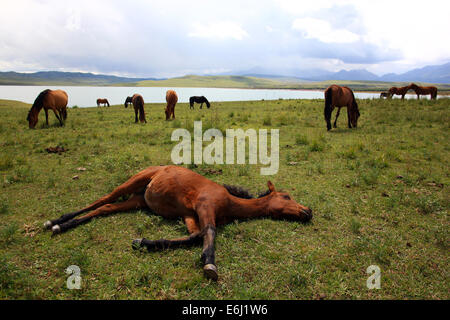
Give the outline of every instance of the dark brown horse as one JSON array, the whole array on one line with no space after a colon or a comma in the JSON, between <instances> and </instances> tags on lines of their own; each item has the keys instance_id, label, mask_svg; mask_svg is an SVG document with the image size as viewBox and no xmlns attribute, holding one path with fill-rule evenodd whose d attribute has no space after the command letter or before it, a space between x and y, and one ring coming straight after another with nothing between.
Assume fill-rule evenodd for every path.
<instances>
[{"instance_id":1,"label":"dark brown horse","mask_svg":"<svg viewBox=\"0 0 450 320\"><path fill-rule=\"evenodd\" d=\"M437 88L433 86L424 87L416 85L417 84L412 83L409 85L410 89L414 90L417 95L417 99L420 99L420 95L428 95L429 93L431 101L432 100L435 100L437 97Z\"/></svg>"},{"instance_id":2,"label":"dark brown horse","mask_svg":"<svg viewBox=\"0 0 450 320\"><path fill-rule=\"evenodd\" d=\"M64 126L64 121L67 117L67 110L68 96L66 92L62 90L54 90L46 89L39 94L28 113L27 118L28 123L29 121L29 128L34 129L38 121L38 114L43 107L45 112L46 118L46 122L47 126L49 125L48 120L48 110L52 109L61 126Z\"/></svg>"},{"instance_id":3,"label":"dark brown horse","mask_svg":"<svg viewBox=\"0 0 450 320\"><path fill-rule=\"evenodd\" d=\"M174 110L175 110L175 106L178 100L178 97L175 91L173 90L168 90L166 93L166 101L167 103L165 111L166 116L166 120L169 120L172 115L172 119L175 119L175 115Z\"/></svg>"},{"instance_id":4,"label":"dark brown horse","mask_svg":"<svg viewBox=\"0 0 450 320\"><path fill-rule=\"evenodd\" d=\"M110 105L107 99L105 99L107 98L103 99L100 98L96 100L98 108L102 103L104 106L108 106L109 107Z\"/></svg>"},{"instance_id":5,"label":"dark brown horse","mask_svg":"<svg viewBox=\"0 0 450 320\"><path fill-rule=\"evenodd\" d=\"M138 121L138 113L139 115L139 120L142 124L143 122L147 123L145 116L144 106L144 102L143 97L139 94L135 94L131 97L127 97L124 104L126 109L127 108L129 103L132 103L134 108L135 114L135 123L139 122Z\"/></svg>"},{"instance_id":6,"label":"dark brown horse","mask_svg":"<svg viewBox=\"0 0 450 320\"><path fill-rule=\"evenodd\" d=\"M192 109L194 109L194 103L200 103L200 109L202 109L203 102L204 104L205 102L208 109L210 108L210 104L206 97L202 96L191 96L189 100L191 110Z\"/></svg>"},{"instance_id":7,"label":"dark brown horse","mask_svg":"<svg viewBox=\"0 0 450 320\"><path fill-rule=\"evenodd\" d=\"M334 128L338 127L337 126L337 120L340 113L340 109L343 107L347 107L348 123L348 128L356 128L358 119L360 115L357 103L352 90L347 87L343 87L336 85L332 85L325 90L325 105L324 112L325 118L327 125L327 130L331 130L331 117L333 109L337 107L338 109L334 123Z\"/></svg>"},{"instance_id":8,"label":"dark brown horse","mask_svg":"<svg viewBox=\"0 0 450 320\"><path fill-rule=\"evenodd\" d=\"M203 250L201 258L205 276L214 280L218 278L217 268L215 262L214 242L216 234L216 227L230 222L236 219L245 219L261 217L270 217L276 219L283 219L306 222L312 218L312 211L307 207L301 205L291 198L288 193L276 191L274 186L269 180L268 185L269 190L264 194L255 198L240 188L220 185L184 167L172 166L159 166L148 168L140 172L105 196L79 211L63 215L59 218L45 223L45 228L51 228L54 234L66 231L88 221L92 218L117 212L140 209L149 209L156 214L166 218L182 218L190 235L182 238L170 240L162 239L158 240L138 239L132 242L133 248L138 249L144 247L151 251L182 246L192 245L203 242ZM131 195L128 199L122 202L116 202L120 197ZM78 218L74 217L87 212L88 213Z\"/></svg>"},{"instance_id":9,"label":"dark brown horse","mask_svg":"<svg viewBox=\"0 0 450 320\"><path fill-rule=\"evenodd\" d=\"M391 87L388 92L390 99L394 94L397 95L401 95L401 99L404 100L404 98L407 92L411 89L410 85L402 87L399 88L397 87Z\"/></svg>"}]
</instances>

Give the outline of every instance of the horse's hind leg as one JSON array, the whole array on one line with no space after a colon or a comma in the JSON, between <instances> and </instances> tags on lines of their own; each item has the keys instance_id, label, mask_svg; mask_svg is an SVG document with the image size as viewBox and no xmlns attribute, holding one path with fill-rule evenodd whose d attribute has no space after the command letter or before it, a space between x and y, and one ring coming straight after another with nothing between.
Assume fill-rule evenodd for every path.
<instances>
[{"instance_id":1,"label":"horse's hind leg","mask_svg":"<svg viewBox=\"0 0 450 320\"><path fill-rule=\"evenodd\" d=\"M44 109L46 118L46 125L48 126L49 125L48 120L48 109Z\"/></svg>"},{"instance_id":2,"label":"horse's hind leg","mask_svg":"<svg viewBox=\"0 0 450 320\"><path fill-rule=\"evenodd\" d=\"M341 108L338 108L338 111L337 111L335 120L333 126L335 128L337 128L337 120L339 116Z\"/></svg>"},{"instance_id":3,"label":"horse's hind leg","mask_svg":"<svg viewBox=\"0 0 450 320\"><path fill-rule=\"evenodd\" d=\"M44 227L48 229L52 227L60 224L72 219L81 214L98 208L106 204L111 203L115 201L121 196L141 192L145 187L151 180L151 175L146 172L142 172L132 177L127 181L121 185L117 187L109 194L105 196L94 202L88 206L78 211L62 215L60 218L54 220L48 221L44 223Z\"/></svg>"},{"instance_id":4,"label":"horse's hind leg","mask_svg":"<svg viewBox=\"0 0 450 320\"><path fill-rule=\"evenodd\" d=\"M143 194L138 195L134 194L129 199L125 201L120 203L108 204L104 205L85 215L79 218L76 218L63 223L61 225L57 225L53 226L52 230L54 234L60 233L66 231L79 225L87 222L93 218L98 216L105 215L117 212L126 211L134 209L146 208L147 206Z\"/></svg>"},{"instance_id":5,"label":"horse's hind leg","mask_svg":"<svg viewBox=\"0 0 450 320\"><path fill-rule=\"evenodd\" d=\"M57 111L55 110L53 110L54 113L56 117L60 123L61 126L63 126L63 124L62 120L58 115Z\"/></svg>"},{"instance_id":6,"label":"horse's hind leg","mask_svg":"<svg viewBox=\"0 0 450 320\"><path fill-rule=\"evenodd\" d=\"M138 110L139 109L135 108L135 123L138 123Z\"/></svg>"}]
</instances>

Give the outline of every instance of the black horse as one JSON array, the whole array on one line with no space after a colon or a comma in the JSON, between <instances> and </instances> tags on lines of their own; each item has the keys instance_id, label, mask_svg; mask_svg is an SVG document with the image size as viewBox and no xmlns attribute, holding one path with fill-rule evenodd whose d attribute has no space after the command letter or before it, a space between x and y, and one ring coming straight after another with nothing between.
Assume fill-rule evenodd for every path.
<instances>
[{"instance_id":1,"label":"black horse","mask_svg":"<svg viewBox=\"0 0 450 320\"><path fill-rule=\"evenodd\" d=\"M200 103L200 109L202 109L203 102L204 104L205 102L208 109L210 108L210 104L206 97L202 96L191 96L189 100L190 104L190 108L193 109L194 109L194 103Z\"/></svg>"}]
</instances>

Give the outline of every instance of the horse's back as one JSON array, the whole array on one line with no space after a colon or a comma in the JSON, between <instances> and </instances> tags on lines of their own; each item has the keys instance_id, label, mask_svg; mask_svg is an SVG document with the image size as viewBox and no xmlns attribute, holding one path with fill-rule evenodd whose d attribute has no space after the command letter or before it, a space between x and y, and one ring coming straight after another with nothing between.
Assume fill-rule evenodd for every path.
<instances>
[{"instance_id":1,"label":"horse's back","mask_svg":"<svg viewBox=\"0 0 450 320\"><path fill-rule=\"evenodd\" d=\"M48 99L47 101L50 105L51 106L58 108L65 108L67 105L68 101L68 97L67 93L63 90L50 90L47 95Z\"/></svg>"},{"instance_id":2,"label":"horse's back","mask_svg":"<svg viewBox=\"0 0 450 320\"><path fill-rule=\"evenodd\" d=\"M169 104L173 104L177 103L178 99L178 97L175 91L173 90L168 90L166 93L166 102Z\"/></svg>"},{"instance_id":3,"label":"horse's back","mask_svg":"<svg viewBox=\"0 0 450 320\"><path fill-rule=\"evenodd\" d=\"M151 181L147 186L145 193L145 199L148 205L155 213L168 218L195 214L195 208L198 201L202 201L201 196L206 192L214 192L216 189L218 194L226 190L221 186L210 180L186 168L169 165L170 166L152 167L146 169L153 172Z\"/></svg>"},{"instance_id":4,"label":"horse's back","mask_svg":"<svg viewBox=\"0 0 450 320\"><path fill-rule=\"evenodd\" d=\"M353 92L350 88L345 86L341 86L333 84L327 88L325 92L325 97L331 90L331 95L332 105L342 107L340 106L345 106L352 102L354 97Z\"/></svg>"},{"instance_id":5,"label":"horse's back","mask_svg":"<svg viewBox=\"0 0 450 320\"><path fill-rule=\"evenodd\" d=\"M133 105L144 104L144 100L142 96L143 95L138 94L134 94L132 97L131 102L132 100Z\"/></svg>"}]
</instances>

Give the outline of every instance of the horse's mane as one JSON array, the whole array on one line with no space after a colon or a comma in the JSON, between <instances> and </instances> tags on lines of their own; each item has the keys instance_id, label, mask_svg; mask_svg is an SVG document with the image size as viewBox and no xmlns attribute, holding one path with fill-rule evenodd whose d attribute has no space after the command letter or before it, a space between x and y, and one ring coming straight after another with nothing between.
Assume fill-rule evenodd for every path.
<instances>
[{"instance_id":1,"label":"horse's mane","mask_svg":"<svg viewBox=\"0 0 450 320\"><path fill-rule=\"evenodd\" d=\"M46 95L52 90L49 89L45 89L47 90L42 91L35 100L31 108L28 113L27 120L29 120L30 114L32 110L36 110L38 113L43 107L43 101Z\"/></svg>"},{"instance_id":2,"label":"horse's mane","mask_svg":"<svg viewBox=\"0 0 450 320\"><path fill-rule=\"evenodd\" d=\"M253 199L256 197L253 195L247 190L239 186L236 186L223 184L223 185L230 194L236 197L246 199ZM257 194L259 195L255 198L260 198L265 196L271 193L271 192L272 191L268 190Z\"/></svg>"}]
</instances>

